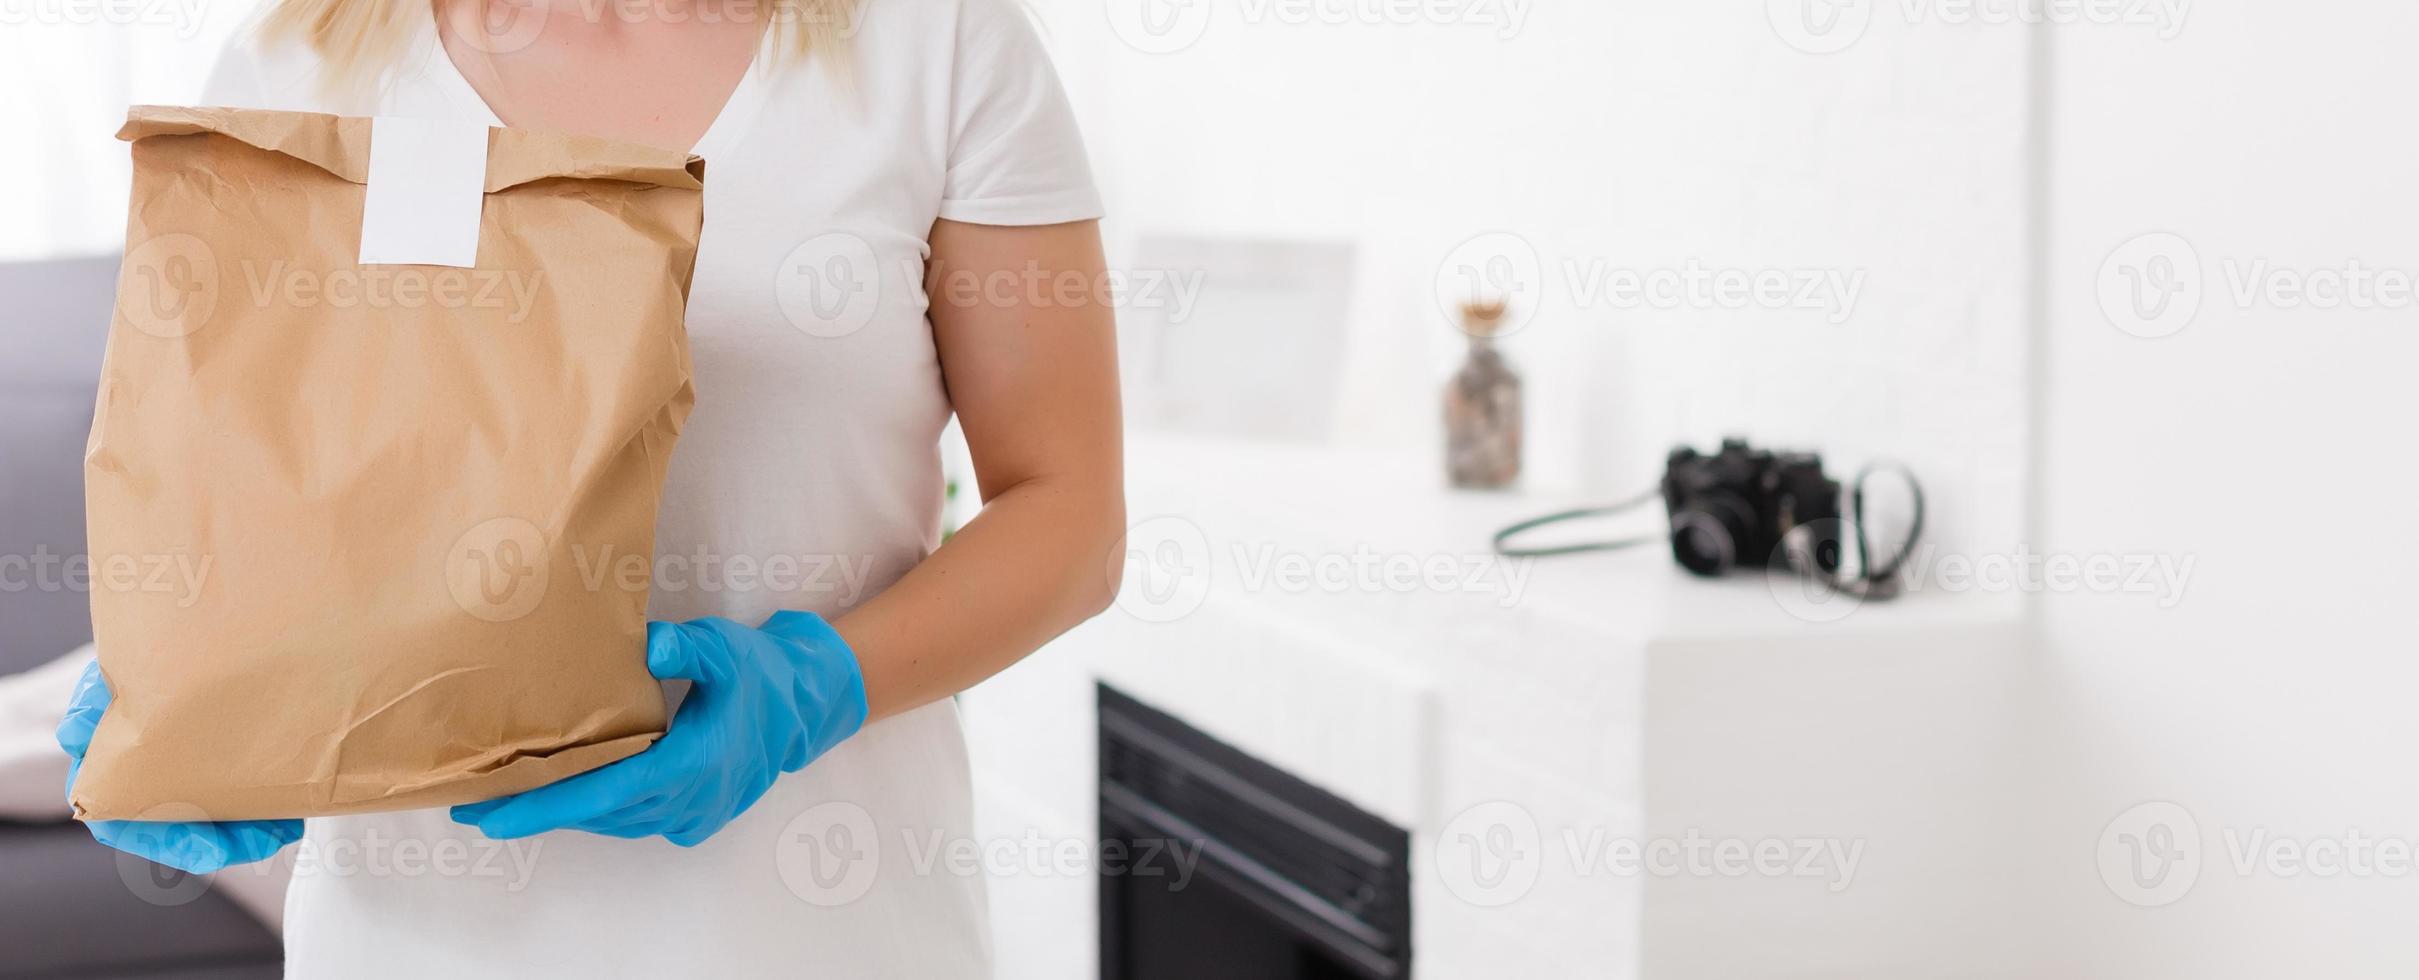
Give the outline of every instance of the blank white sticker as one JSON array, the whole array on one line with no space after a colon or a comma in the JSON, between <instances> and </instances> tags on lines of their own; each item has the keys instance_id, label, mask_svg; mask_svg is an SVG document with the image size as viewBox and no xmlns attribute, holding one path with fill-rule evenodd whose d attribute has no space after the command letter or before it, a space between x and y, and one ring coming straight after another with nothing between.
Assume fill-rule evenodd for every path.
<instances>
[{"instance_id":1,"label":"blank white sticker","mask_svg":"<svg viewBox=\"0 0 2419 980\"><path fill-rule=\"evenodd\" d=\"M381 116L374 119L358 262L362 264L412 264L475 268L486 176L487 126L473 122Z\"/></svg>"}]
</instances>

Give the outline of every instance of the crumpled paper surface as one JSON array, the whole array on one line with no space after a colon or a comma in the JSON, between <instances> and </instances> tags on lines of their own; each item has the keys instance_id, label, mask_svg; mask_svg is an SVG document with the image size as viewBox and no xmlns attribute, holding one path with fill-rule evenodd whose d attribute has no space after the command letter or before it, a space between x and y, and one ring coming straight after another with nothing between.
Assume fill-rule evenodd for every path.
<instances>
[{"instance_id":1,"label":"crumpled paper surface","mask_svg":"<svg viewBox=\"0 0 2419 980\"><path fill-rule=\"evenodd\" d=\"M680 153L593 139L491 129L477 268L356 265L371 120L252 110L135 107L119 137L133 142L134 178L125 261L85 469L97 655L116 698L98 730L71 801L80 819L269 819L452 805L526 790L639 752L664 730L665 699L643 664L647 581L604 569L611 556L652 554L656 504L678 432L694 399L683 317L702 218L703 161Z\"/></svg>"}]
</instances>

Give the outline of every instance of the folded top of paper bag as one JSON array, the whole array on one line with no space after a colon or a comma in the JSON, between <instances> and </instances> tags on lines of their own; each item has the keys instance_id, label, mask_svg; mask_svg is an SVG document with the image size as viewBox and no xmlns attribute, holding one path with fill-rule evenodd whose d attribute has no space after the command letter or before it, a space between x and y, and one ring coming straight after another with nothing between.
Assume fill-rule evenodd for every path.
<instances>
[{"instance_id":1,"label":"folded top of paper bag","mask_svg":"<svg viewBox=\"0 0 2419 980\"><path fill-rule=\"evenodd\" d=\"M291 112L257 112L232 109L143 105L132 107L117 137L128 142L150 136L214 133L300 160L353 183L368 183L372 119ZM492 193L533 181L552 178L615 179L693 190L703 189L704 161L693 154L600 138L489 128L486 192Z\"/></svg>"}]
</instances>

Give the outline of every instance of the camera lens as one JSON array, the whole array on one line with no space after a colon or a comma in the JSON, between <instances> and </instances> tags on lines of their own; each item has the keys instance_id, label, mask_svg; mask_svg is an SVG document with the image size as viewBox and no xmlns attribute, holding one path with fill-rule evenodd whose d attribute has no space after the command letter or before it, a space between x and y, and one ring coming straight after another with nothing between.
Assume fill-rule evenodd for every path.
<instances>
[{"instance_id":1,"label":"camera lens","mask_svg":"<svg viewBox=\"0 0 2419 980\"><path fill-rule=\"evenodd\" d=\"M1720 576L1736 564L1739 543L1748 539L1753 514L1735 494L1717 491L1690 498L1671 516L1671 542L1675 560L1692 573L1706 577Z\"/></svg>"}]
</instances>

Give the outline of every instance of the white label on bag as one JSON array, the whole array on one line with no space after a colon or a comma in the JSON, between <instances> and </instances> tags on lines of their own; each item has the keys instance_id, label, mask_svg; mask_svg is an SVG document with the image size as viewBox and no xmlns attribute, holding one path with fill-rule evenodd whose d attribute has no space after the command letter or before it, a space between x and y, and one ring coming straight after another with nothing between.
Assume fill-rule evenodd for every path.
<instances>
[{"instance_id":1,"label":"white label on bag","mask_svg":"<svg viewBox=\"0 0 2419 980\"><path fill-rule=\"evenodd\" d=\"M374 119L358 261L362 264L406 264L475 268L486 175L488 127L473 122L382 116Z\"/></svg>"}]
</instances>

